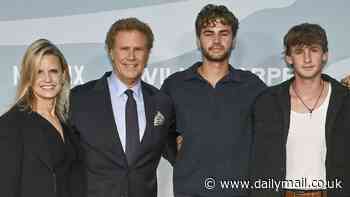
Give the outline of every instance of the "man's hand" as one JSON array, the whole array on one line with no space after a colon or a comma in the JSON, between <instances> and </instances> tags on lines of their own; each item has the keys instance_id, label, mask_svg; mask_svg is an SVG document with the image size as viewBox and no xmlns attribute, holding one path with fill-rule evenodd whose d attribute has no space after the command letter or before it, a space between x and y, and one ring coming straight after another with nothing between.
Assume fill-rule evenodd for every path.
<instances>
[{"instance_id":1,"label":"man's hand","mask_svg":"<svg viewBox=\"0 0 350 197\"><path fill-rule=\"evenodd\" d=\"M347 76L341 80L341 83L345 86L349 88L350 88L350 75Z\"/></svg>"},{"instance_id":2,"label":"man's hand","mask_svg":"<svg viewBox=\"0 0 350 197\"><path fill-rule=\"evenodd\" d=\"M183 142L183 138L180 134L176 139L177 149L178 153L180 150Z\"/></svg>"}]
</instances>

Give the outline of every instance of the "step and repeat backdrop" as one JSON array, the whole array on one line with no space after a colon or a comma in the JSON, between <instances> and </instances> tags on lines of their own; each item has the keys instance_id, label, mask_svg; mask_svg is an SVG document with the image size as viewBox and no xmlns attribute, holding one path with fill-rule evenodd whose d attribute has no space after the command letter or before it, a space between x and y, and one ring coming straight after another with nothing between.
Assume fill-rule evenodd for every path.
<instances>
[{"instance_id":1,"label":"step and repeat backdrop","mask_svg":"<svg viewBox=\"0 0 350 197\"><path fill-rule=\"evenodd\" d=\"M128 17L136 17L148 23L154 31L155 41L149 62L143 76L143 80L156 86L160 87L164 79L172 73L185 69L201 58L200 53L196 46L196 42L194 23L196 16L202 7L209 3L225 5L234 12L241 22L237 37L237 45L232 53L230 61L233 66L254 72L269 85L273 85L287 79L291 76L291 72L286 66L283 59L283 53L282 38L291 26L304 22L317 23L326 29L329 41L329 60L324 71L339 80L350 73L350 14L348 10L350 6L350 0L223 0L219 1L199 0L106 0L102 1L90 0L65 0L57 1L35 0L0 0L0 93L0 113L4 112L14 102L15 90L19 77L20 62L26 48L30 43L39 38L47 38L59 46L69 63L73 86L98 78L111 69L104 47L105 36L111 24L118 19ZM172 197L172 169L166 161L162 160L158 170L159 186L159 197Z\"/></svg>"}]
</instances>

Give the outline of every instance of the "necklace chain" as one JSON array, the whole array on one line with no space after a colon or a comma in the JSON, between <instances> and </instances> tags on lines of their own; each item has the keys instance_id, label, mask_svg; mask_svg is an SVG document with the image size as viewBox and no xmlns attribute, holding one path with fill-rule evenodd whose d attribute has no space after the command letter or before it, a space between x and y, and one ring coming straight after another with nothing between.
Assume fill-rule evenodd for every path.
<instances>
[{"instance_id":1,"label":"necklace chain","mask_svg":"<svg viewBox=\"0 0 350 197\"><path fill-rule=\"evenodd\" d=\"M308 110L311 116L312 113L315 109L319 101L319 99L320 99L324 89L324 83L322 80L322 88L320 93L317 99L313 105L311 109L307 104L306 106L306 104L300 96L296 90L294 83L292 83L292 88L295 93L297 97L301 102Z\"/></svg>"}]
</instances>

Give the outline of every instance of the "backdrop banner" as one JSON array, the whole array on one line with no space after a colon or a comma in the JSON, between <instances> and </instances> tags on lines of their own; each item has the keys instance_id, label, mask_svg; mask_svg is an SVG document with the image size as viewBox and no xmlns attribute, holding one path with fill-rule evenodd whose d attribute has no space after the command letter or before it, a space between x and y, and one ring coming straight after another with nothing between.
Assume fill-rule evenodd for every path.
<instances>
[{"instance_id":1,"label":"backdrop banner","mask_svg":"<svg viewBox=\"0 0 350 197\"><path fill-rule=\"evenodd\" d=\"M270 0L266 1L258 0L219 0L215 1L205 0L132 0L126 1L106 0L102 1L86 0L65 0L57 1L35 0L17 0L9 1L1 0L0 13L0 89L1 93L0 102L0 113L5 112L14 102L16 86L19 78L20 62L27 46L35 40L41 38L49 39L61 49L69 63L73 86L101 77L105 72L112 69L105 50L104 41L108 30L112 23L119 19L129 17L136 17L150 25L155 35L155 41L148 64L143 75L143 80L160 88L164 79L172 73L185 69L202 58L197 48L194 21L201 8L209 3L226 5L239 18L240 22L235 48L232 52L230 62L233 67L249 70L256 74L269 85L276 84L291 77L291 72L284 62L282 38L291 26L305 22L320 24L327 32L329 43L329 59L324 71L339 80L350 73L350 41L349 37L350 23L349 0ZM163 159L158 169L158 197L172 197L172 167Z\"/></svg>"}]
</instances>

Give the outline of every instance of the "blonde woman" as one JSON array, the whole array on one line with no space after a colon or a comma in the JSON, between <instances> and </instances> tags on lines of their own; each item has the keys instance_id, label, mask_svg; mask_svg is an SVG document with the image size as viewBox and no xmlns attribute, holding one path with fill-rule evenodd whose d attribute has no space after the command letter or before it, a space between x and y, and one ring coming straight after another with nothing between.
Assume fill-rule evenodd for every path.
<instances>
[{"instance_id":1,"label":"blonde woman","mask_svg":"<svg viewBox=\"0 0 350 197\"><path fill-rule=\"evenodd\" d=\"M68 67L66 60L58 48L48 40L44 39L39 39L30 45L26 51L22 61L20 75L20 81L17 91L17 97L14 106L6 113L0 117L0 154L2 158L0 164L0 196L13 197L73 197L83 196L83 169L81 165L81 156L78 144L78 137L69 127L67 123L67 112L69 105L69 99L70 79Z\"/></svg>"}]
</instances>

